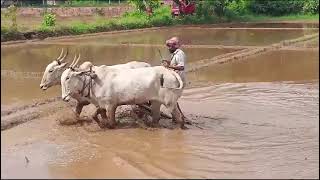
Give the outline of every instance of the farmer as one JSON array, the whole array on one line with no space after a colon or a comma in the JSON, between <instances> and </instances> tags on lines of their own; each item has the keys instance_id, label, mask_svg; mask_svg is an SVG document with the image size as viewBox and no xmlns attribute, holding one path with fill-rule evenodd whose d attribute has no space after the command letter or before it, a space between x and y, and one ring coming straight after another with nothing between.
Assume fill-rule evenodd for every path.
<instances>
[{"instance_id":1,"label":"farmer","mask_svg":"<svg viewBox=\"0 0 320 180\"><path fill-rule=\"evenodd\" d=\"M168 68L173 70L179 74L183 82L183 88L185 87L186 83L185 72L185 68L186 56L184 52L180 49L181 44L180 43L178 37L173 37L165 42L171 55L171 57L170 61L168 60L162 60L162 65ZM180 107L178 103L177 104L178 108L183 118L185 118L184 114L182 112Z\"/></svg>"},{"instance_id":2,"label":"farmer","mask_svg":"<svg viewBox=\"0 0 320 180\"><path fill-rule=\"evenodd\" d=\"M185 66L186 56L184 52L180 49L181 44L180 43L178 37L173 37L165 42L171 55L171 59L169 60L162 60L162 65L168 68L173 70L179 74L184 84L184 88L186 84L185 77Z\"/></svg>"}]
</instances>

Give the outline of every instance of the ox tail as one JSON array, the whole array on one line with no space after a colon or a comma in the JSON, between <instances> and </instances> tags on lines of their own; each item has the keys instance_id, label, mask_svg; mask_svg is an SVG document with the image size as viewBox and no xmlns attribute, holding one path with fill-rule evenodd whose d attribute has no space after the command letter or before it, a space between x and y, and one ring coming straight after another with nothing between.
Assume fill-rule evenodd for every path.
<instances>
[{"instance_id":1,"label":"ox tail","mask_svg":"<svg viewBox=\"0 0 320 180\"><path fill-rule=\"evenodd\" d=\"M174 71L171 71L171 72L175 77L178 82L179 82L179 86L178 88L174 87L165 87L163 86L164 82L163 74L160 75L160 83L162 88L166 88L171 89L181 90L183 88L184 84L179 74Z\"/></svg>"}]
</instances>

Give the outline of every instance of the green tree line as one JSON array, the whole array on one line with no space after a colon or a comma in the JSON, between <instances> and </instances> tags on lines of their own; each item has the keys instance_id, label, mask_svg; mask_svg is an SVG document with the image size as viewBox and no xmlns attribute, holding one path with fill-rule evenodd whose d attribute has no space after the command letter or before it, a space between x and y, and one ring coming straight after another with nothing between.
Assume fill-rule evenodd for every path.
<instances>
[{"instance_id":1,"label":"green tree line","mask_svg":"<svg viewBox=\"0 0 320 180\"><path fill-rule=\"evenodd\" d=\"M197 0L199 1L194 1L197 5L197 15L206 15L204 16L213 15L221 16L228 15L241 15L250 13L257 14L277 16L283 15L294 14L315 14L319 13L319 0ZM153 8L157 8L161 2L161 0L128 0L128 2L132 4L136 7L138 11L142 11L146 9L146 6L150 6Z\"/></svg>"}]
</instances>

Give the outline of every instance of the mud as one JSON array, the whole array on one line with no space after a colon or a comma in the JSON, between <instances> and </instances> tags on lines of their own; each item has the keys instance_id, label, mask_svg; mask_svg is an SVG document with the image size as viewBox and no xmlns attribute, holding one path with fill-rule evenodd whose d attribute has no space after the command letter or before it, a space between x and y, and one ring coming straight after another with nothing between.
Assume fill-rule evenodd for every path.
<instances>
[{"instance_id":1,"label":"mud","mask_svg":"<svg viewBox=\"0 0 320 180\"><path fill-rule=\"evenodd\" d=\"M55 87L43 93L39 88L39 74L62 47L68 47L72 53L79 52L84 54L84 60L94 58L93 62L97 64L113 64L141 58L155 65L160 58L158 48L162 52L162 56L167 57L166 51L162 45L158 44L165 36L175 34L166 30L152 40L152 33L147 33L140 42L138 37L126 38L127 35L114 35L109 39L105 36L100 39L95 37L90 40L63 39L2 46L1 77L2 89L1 100L1 173L3 178L189 178L319 178L319 61L318 32L306 30L307 34L285 35L291 32L304 30L280 30L270 29L276 39L263 41L259 36L265 32L257 26L251 25L253 31L226 31L225 37L249 36L250 32L257 31L256 40L239 40L235 45L230 40L230 46L215 44L214 38L199 39L183 47L188 56L187 73L188 84L179 103L187 119L187 130L176 129L177 125L167 118L161 118L159 128L148 128L144 123L150 119L148 112L135 106L122 106L117 109L116 118L119 124L115 130L102 129L90 118L95 109L93 105L85 106L79 120L75 120L73 111L75 102L65 103L61 101L59 87ZM206 29L196 33L194 37L204 37ZM269 27L280 29L287 26L274 24ZM198 27L194 26L189 28L189 32L196 31ZM214 32L211 26L206 26L207 30ZM300 28L291 24L289 28ZM164 107L162 112L167 113ZM138 116L142 112L144 116Z\"/></svg>"},{"instance_id":2,"label":"mud","mask_svg":"<svg viewBox=\"0 0 320 180\"><path fill-rule=\"evenodd\" d=\"M182 109L187 112L186 116L195 121L200 128L189 126L189 130L171 130L167 128L154 129L136 128L135 123L129 124L124 122L115 130L100 130L96 124L89 123L65 126L61 126L57 119L61 118L61 111L38 118L2 132L2 166L2 178L14 177L37 178L127 178L131 177L150 178L282 178L292 177L307 178L317 178L319 165L318 133L319 129L318 119L319 83L272 83L220 84L204 88L197 88L186 90L181 102ZM161 123L165 126L166 122L162 119ZM30 160L27 164L25 157ZM66 120L68 113L64 113Z\"/></svg>"}]
</instances>

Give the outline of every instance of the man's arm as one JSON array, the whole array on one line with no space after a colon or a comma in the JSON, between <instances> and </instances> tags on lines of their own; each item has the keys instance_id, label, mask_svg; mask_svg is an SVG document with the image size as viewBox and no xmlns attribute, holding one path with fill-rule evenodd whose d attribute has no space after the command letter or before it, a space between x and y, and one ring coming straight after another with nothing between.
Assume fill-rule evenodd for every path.
<instances>
[{"instance_id":1,"label":"man's arm","mask_svg":"<svg viewBox=\"0 0 320 180\"><path fill-rule=\"evenodd\" d=\"M180 65L170 65L170 62L167 60L163 60L162 63L163 66L168 68L181 71L182 70L184 70L184 66Z\"/></svg>"},{"instance_id":2,"label":"man's arm","mask_svg":"<svg viewBox=\"0 0 320 180\"><path fill-rule=\"evenodd\" d=\"M170 65L167 67L172 69L181 71L184 70L184 66L178 65Z\"/></svg>"}]
</instances>

